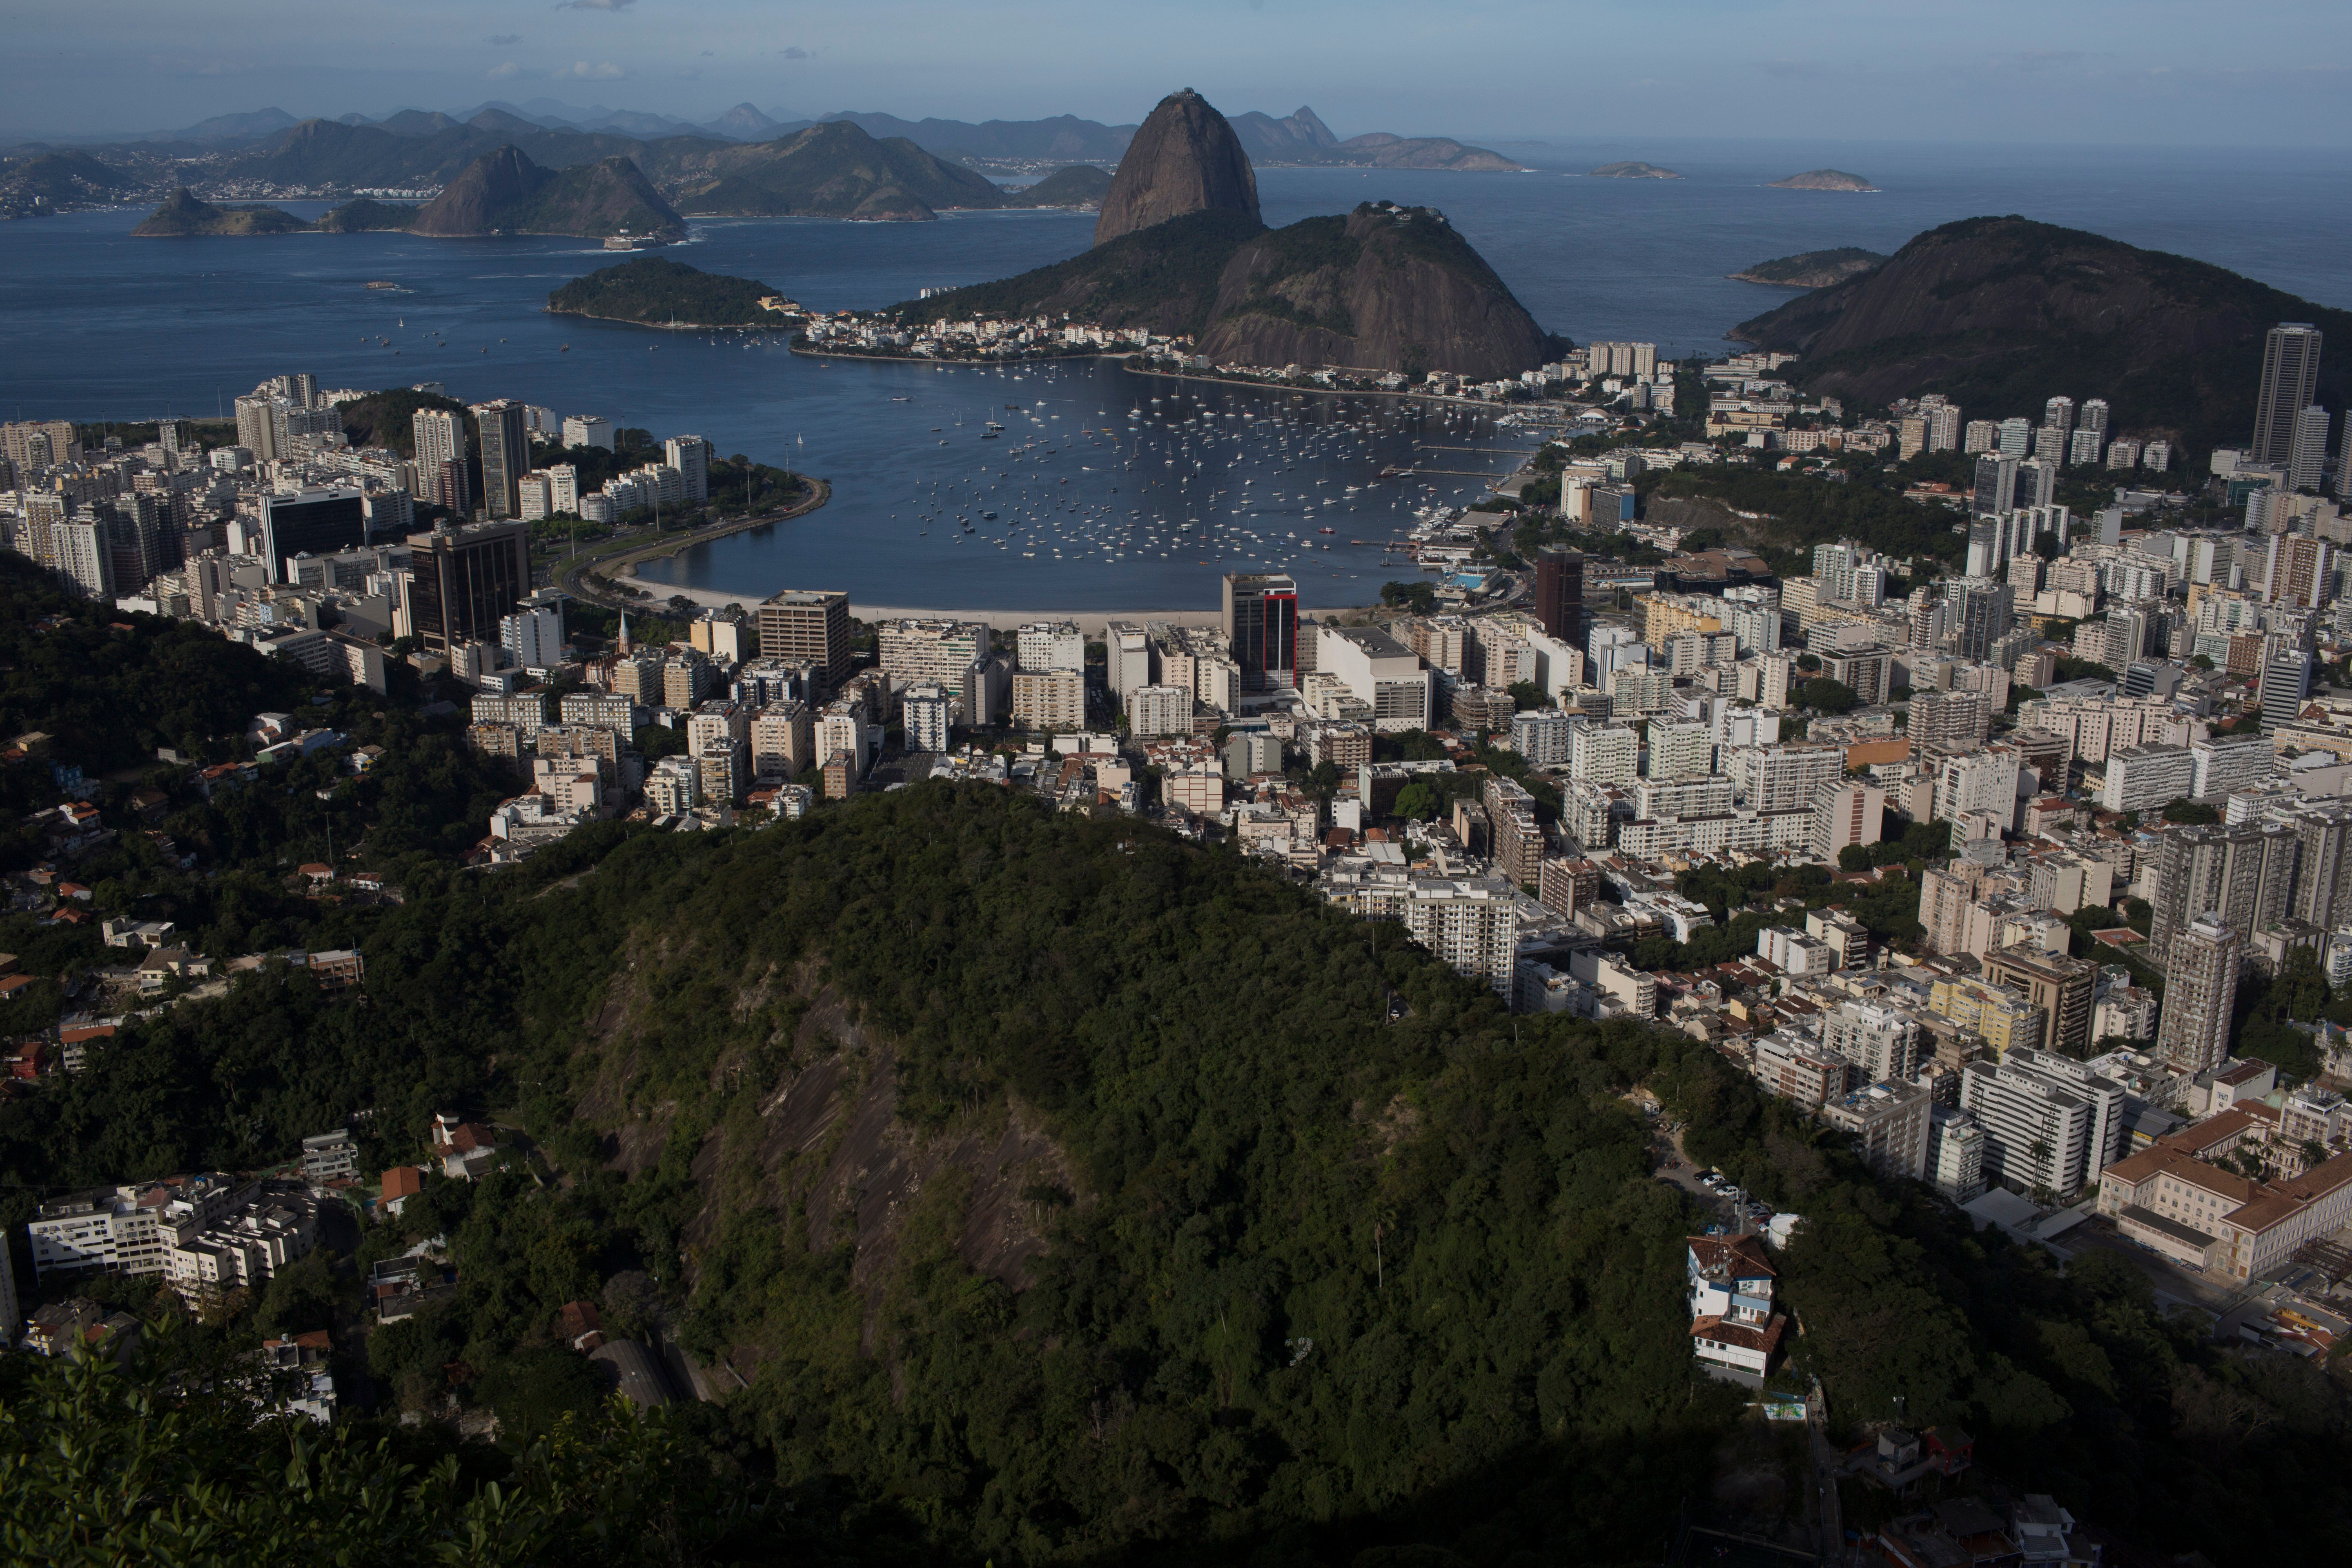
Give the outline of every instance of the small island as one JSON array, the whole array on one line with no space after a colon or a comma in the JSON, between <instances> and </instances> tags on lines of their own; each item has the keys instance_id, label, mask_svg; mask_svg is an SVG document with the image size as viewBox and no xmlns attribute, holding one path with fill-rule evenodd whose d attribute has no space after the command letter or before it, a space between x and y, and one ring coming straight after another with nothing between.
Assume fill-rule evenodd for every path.
<instances>
[{"instance_id":1,"label":"small island","mask_svg":"<svg viewBox=\"0 0 2352 1568\"><path fill-rule=\"evenodd\" d=\"M1848 247L1802 253L1761 262L1728 276L1729 279L1781 287L1811 289L1828 287L1872 270L1885 261L1887 257L1858 247Z\"/></svg>"},{"instance_id":2,"label":"small island","mask_svg":"<svg viewBox=\"0 0 2352 1568\"><path fill-rule=\"evenodd\" d=\"M1678 180L1684 177L1676 172L1646 163L1633 161L1609 163L1590 171L1590 177L1629 179Z\"/></svg>"},{"instance_id":3,"label":"small island","mask_svg":"<svg viewBox=\"0 0 2352 1568\"><path fill-rule=\"evenodd\" d=\"M1030 186L1006 190L1006 206L1097 210L1111 186L1111 174L1094 164L1076 164L1065 167Z\"/></svg>"},{"instance_id":4,"label":"small island","mask_svg":"<svg viewBox=\"0 0 2352 1568\"><path fill-rule=\"evenodd\" d=\"M788 309L772 309L761 301L779 300L775 289L758 280L707 273L683 263L650 257L609 267L568 282L549 294L548 312L660 327L699 328L782 324L797 313Z\"/></svg>"},{"instance_id":5,"label":"small island","mask_svg":"<svg viewBox=\"0 0 2352 1568\"><path fill-rule=\"evenodd\" d=\"M357 198L322 215L316 226L321 231L350 233L399 231L408 229L420 208L413 204L386 203L368 198Z\"/></svg>"},{"instance_id":6,"label":"small island","mask_svg":"<svg viewBox=\"0 0 2352 1568\"><path fill-rule=\"evenodd\" d=\"M184 185L163 201L152 214L131 232L137 237L247 237L267 236L311 231L312 225L280 209L264 205L214 205L194 197Z\"/></svg>"},{"instance_id":7,"label":"small island","mask_svg":"<svg viewBox=\"0 0 2352 1568\"><path fill-rule=\"evenodd\" d=\"M1874 192L1879 189L1861 175L1832 169L1818 169L1799 174L1770 183L1767 188L1848 192Z\"/></svg>"}]
</instances>

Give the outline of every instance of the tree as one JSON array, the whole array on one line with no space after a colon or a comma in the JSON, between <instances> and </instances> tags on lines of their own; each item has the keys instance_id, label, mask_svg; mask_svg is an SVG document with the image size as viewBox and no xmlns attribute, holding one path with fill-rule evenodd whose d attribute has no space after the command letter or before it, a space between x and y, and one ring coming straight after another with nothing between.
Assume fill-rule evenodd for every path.
<instances>
[{"instance_id":1,"label":"tree","mask_svg":"<svg viewBox=\"0 0 2352 1568\"><path fill-rule=\"evenodd\" d=\"M2162 816L2167 823L2184 825L2211 825L2221 821L2221 814L2211 805L2186 797L2172 800L2163 808Z\"/></svg>"},{"instance_id":2,"label":"tree","mask_svg":"<svg viewBox=\"0 0 2352 1568\"><path fill-rule=\"evenodd\" d=\"M1801 689L1801 700L1806 706L1826 713L1844 713L1859 704L1859 695L1851 688L1843 683L1826 677L1816 677L1804 682Z\"/></svg>"},{"instance_id":3,"label":"tree","mask_svg":"<svg viewBox=\"0 0 2352 1568\"><path fill-rule=\"evenodd\" d=\"M1425 820L1435 815L1440 802L1438 795L1424 782L1416 780L1406 784L1400 792L1393 805L1396 816L1411 819Z\"/></svg>"}]
</instances>

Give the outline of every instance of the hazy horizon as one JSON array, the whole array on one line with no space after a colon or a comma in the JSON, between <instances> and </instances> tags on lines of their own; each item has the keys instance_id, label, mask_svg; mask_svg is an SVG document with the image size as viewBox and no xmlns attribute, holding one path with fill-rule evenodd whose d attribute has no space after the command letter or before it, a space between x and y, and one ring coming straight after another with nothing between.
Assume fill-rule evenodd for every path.
<instances>
[{"instance_id":1,"label":"hazy horizon","mask_svg":"<svg viewBox=\"0 0 2352 1568\"><path fill-rule=\"evenodd\" d=\"M2094 0L2059 10L2015 0L1907 10L1846 0L1697 0L1675 7L1482 0L1437 11L1387 0L1214 0L1179 6L1154 0L1112 17L1066 0L1017 0L979 15L933 0L881 0L852 12L816 12L751 0L488 0L459 5L446 0L220 0L196 16L160 0L91 0L22 14L12 35L18 68L0 137L142 135L275 106L300 119L549 98L703 121L741 102L807 115L851 110L972 121L1072 115L1114 124L1138 121L1164 93L1192 85L1229 113L1312 106L1342 136L1372 131L1493 140L1707 139L2340 149L2352 142L2342 117L2280 111L2306 95L2320 103L2352 67L2278 63L2340 59L2352 41L2352 8L2286 0L2229 8Z\"/></svg>"}]
</instances>

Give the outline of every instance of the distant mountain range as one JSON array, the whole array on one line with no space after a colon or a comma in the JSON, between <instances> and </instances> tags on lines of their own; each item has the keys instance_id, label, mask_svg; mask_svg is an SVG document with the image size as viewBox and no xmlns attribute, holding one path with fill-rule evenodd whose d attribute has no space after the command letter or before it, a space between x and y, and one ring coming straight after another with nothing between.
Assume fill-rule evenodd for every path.
<instances>
[{"instance_id":1,"label":"distant mountain range","mask_svg":"<svg viewBox=\"0 0 2352 1568\"><path fill-rule=\"evenodd\" d=\"M933 118L912 121L880 112L839 110L811 117L781 107L766 111L746 101L704 121L596 105L586 108L540 97L521 103L495 100L449 112L406 108L377 119L350 112L327 122L422 140L464 126L510 138L551 132L572 132L649 142L683 136L743 143L778 139L820 123L848 121L879 140L902 138L940 158L984 162L1042 163L1111 163L1122 156L1137 125L1112 125L1068 115L1026 121L967 121ZM1443 137L1405 137L1380 131L1341 140L1312 110L1305 107L1281 118L1253 111L1231 118L1235 135L1255 163L1508 172L1521 166L1500 153ZM212 154L260 145L306 121L274 107L255 111L218 116L184 128L120 137L110 142L77 141L83 147L118 145Z\"/></svg>"}]
</instances>

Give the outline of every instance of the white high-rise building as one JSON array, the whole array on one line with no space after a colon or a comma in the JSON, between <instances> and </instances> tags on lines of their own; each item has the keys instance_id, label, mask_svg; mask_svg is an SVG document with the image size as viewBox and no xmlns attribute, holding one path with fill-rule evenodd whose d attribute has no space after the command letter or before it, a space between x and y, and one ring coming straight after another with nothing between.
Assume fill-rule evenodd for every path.
<instances>
[{"instance_id":1,"label":"white high-rise building","mask_svg":"<svg viewBox=\"0 0 2352 1568\"><path fill-rule=\"evenodd\" d=\"M567 447L591 447L608 451L614 450L614 428L608 420L596 416L573 416L563 418L562 425L563 445Z\"/></svg>"},{"instance_id":2,"label":"white high-rise building","mask_svg":"<svg viewBox=\"0 0 2352 1568\"><path fill-rule=\"evenodd\" d=\"M1193 695L1189 687L1171 685L1147 685L1132 689L1126 698L1130 734L1138 740L1173 735L1187 735L1192 732Z\"/></svg>"},{"instance_id":3,"label":"white high-rise building","mask_svg":"<svg viewBox=\"0 0 2352 1568\"><path fill-rule=\"evenodd\" d=\"M2178 1072L2190 1075L2213 1069L2228 1056L2237 983L2243 954L2243 941L2215 912L2199 916L2171 938L2169 951L2163 955L2166 981L2155 1054Z\"/></svg>"},{"instance_id":4,"label":"white high-rise building","mask_svg":"<svg viewBox=\"0 0 2352 1568\"><path fill-rule=\"evenodd\" d=\"M909 687L901 700L906 747L909 752L941 752L948 749L956 701L942 684L936 682L922 682Z\"/></svg>"},{"instance_id":5,"label":"white high-rise building","mask_svg":"<svg viewBox=\"0 0 2352 1568\"><path fill-rule=\"evenodd\" d=\"M1316 670L1338 677L1353 695L1371 709L1374 728L1385 733L1429 728L1433 707L1433 677L1416 656L1384 632L1374 628L1324 626L1317 627Z\"/></svg>"},{"instance_id":6,"label":"white high-rise building","mask_svg":"<svg viewBox=\"0 0 2352 1568\"><path fill-rule=\"evenodd\" d=\"M2069 1202L2121 1152L2126 1138L2124 1121L2126 1094L2122 1084L2090 1070L2084 1063L2048 1052L2017 1047L1997 1063L1981 1060L1968 1063L1961 1069L1961 1103L1985 1131L1984 1174L2029 1191L2041 1190L2061 1202Z\"/></svg>"},{"instance_id":7,"label":"white high-rise building","mask_svg":"<svg viewBox=\"0 0 2352 1568\"><path fill-rule=\"evenodd\" d=\"M1019 627L1014 636L1017 668L1022 671L1072 670L1083 673L1086 667L1086 641L1076 624L1067 622L1037 622Z\"/></svg>"},{"instance_id":8,"label":"white high-rise building","mask_svg":"<svg viewBox=\"0 0 2352 1568\"><path fill-rule=\"evenodd\" d=\"M665 444L665 465L677 470L683 481L682 501L686 504L701 504L709 500L709 468L712 448L710 443L699 436L684 435L668 438Z\"/></svg>"},{"instance_id":9,"label":"white high-rise building","mask_svg":"<svg viewBox=\"0 0 2352 1568\"><path fill-rule=\"evenodd\" d=\"M1574 778L1604 787L1631 788L1637 776L1640 746L1639 734L1630 725L1580 720L1572 721L1570 741L1570 770Z\"/></svg>"},{"instance_id":10,"label":"white high-rise building","mask_svg":"<svg viewBox=\"0 0 2352 1568\"><path fill-rule=\"evenodd\" d=\"M437 499L439 476L443 463L465 461L467 456L463 416L454 409L425 408L416 410L411 417L415 464L418 476L417 493Z\"/></svg>"},{"instance_id":11,"label":"white high-rise building","mask_svg":"<svg viewBox=\"0 0 2352 1568\"><path fill-rule=\"evenodd\" d=\"M85 596L100 600L110 600L115 595L111 542L107 525L94 517L74 517L56 525L50 532L58 568Z\"/></svg>"},{"instance_id":12,"label":"white high-rise building","mask_svg":"<svg viewBox=\"0 0 2352 1568\"><path fill-rule=\"evenodd\" d=\"M1518 937L1517 894L1507 880L1500 878L1415 878L1404 909L1406 929L1413 940L1465 977L1480 980L1508 1002L1513 994Z\"/></svg>"},{"instance_id":13,"label":"white high-rise building","mask_svg":"<svg viewBox=\"0 0 2352 1568\"><path fill-rule=\"evenodd\" d=\"M1931 1108L1926 1177L1944 1195L1958 1204L1967 1204L1981 1194L1985 1184L1983 1171L1984 1138L1982 1129L1970 1113L1956 1107L1937 1105Z\"/></svg>"},{"instance_id":14,"label":"white high-rise building","mask_svg":"<svg viewBox=\"0 0 2352 1568\"><path fill-rule=\"evenodd\" d=\"M2289 489L2316 492L2321 485L2331 419L2327 408L2314 404L2301 410L2295 416L2287 466Z\"/></svg>"},{"instance_id":15,"label":"white high-rise building","mask_svg":"<svg viewBox=\"0 0 2352 1568\"><path fill-rule=\"evenodd\" d=\"M499 642L517 668L552 668L561 663L563 634L561 612L553 607L538 607L520 611L502 618L499 624Z\"/></svg>"},{"instance_id":16,"label":"white high-rise building","mask_svg":"<svg viewBox=\"0 0 2352 1568\"><path fill-rule=\"evenodd\" d=\"M1648 776L1654 779L1673 780L1705 777L1714 772L1714 741L1711 726L1704 721L1690 720L1651 724Z\"/></svg>"}]
</instances>

